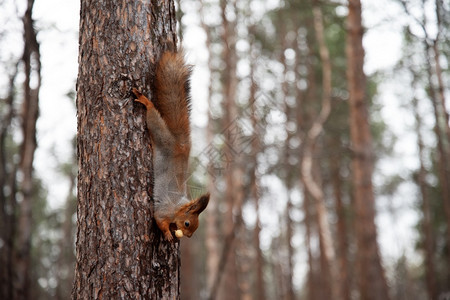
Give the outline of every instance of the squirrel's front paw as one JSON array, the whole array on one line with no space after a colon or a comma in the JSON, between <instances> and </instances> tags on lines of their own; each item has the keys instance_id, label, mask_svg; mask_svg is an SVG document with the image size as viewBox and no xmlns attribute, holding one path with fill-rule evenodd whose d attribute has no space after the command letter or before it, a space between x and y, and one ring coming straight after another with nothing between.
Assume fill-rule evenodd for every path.
<instances>
[{"instance_id":1,"label":"squirrel's front paw","mask_svg":"<svg viewBox=\"0 0 450 300\"><path fill-rule=\"evenodd\" d=\"M164 234L166 240L170 242L174 241L173 240L173 237L171 232L170 231L166 231Z\"/></svg>"}]
</instances>

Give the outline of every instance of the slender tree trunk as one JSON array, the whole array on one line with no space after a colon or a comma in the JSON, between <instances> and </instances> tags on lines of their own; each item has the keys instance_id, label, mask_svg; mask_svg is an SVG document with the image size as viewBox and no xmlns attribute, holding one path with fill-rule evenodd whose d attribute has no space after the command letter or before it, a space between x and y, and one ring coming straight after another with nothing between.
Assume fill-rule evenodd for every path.
<instances>
[{"instance_id":1,"label":"slender tree trunk","mask_svg":"<svg viewBox=\"0 0 450 300\"><path fill-rule=\"evenodd\" d=\"M372 176L374 160L372 145L372 139L368 119L366 92L366 78L363 70L364 60L364 51L362 43L363 33L361 14L361 5L360 0L349 0L348 7L347 30L348 30L346 51L348 64L347 75L349 90L350 120L350 129L353 154L352 161L352 172L355 209L355 226L357 245L358 284L361 300L384 300L389 299L388 289L377 243L377 231L375 223L375 201L372 182Z\"/></svg>"},{"instance_id":2,"label":"slender tree trunk","mask_svg":"<svg viewBox=\"0 0 450 300\"><path fill-rule=\"evenodd\" d=\"M305 245L307 253L308 261L307 285L307 300L313 300L317 299L316 295L317 295L314 282L315 273L314 264L314 259L312 254L311 243L311 222L310 203L308 194L305 188L304 190L303 195L303 208L305 215L304 219L305 233Z\"/></svg>"},{"instance_id":3,"label":"slender tree trunk","mask_svg":"<svg viewBox=\"0 0 450 300\"><path fill-rule=\"evenodd\" d=\"M264 281L264 259L260 244L261 225L259 203L260 199L258 191L259 183L259 176L257 171L258 163L258 155L261 151L260 133L259 130L258 121L256 111L256 99L257 85L255 79L256 59L250 53L250 78L251 82L250 87L250 93L249 100L251 112L251 121L253 133L254 134L251 146L252 148L252 167L250 171L251 183L250 181L251 197L254 202L256 218L255 222L255 226L253 234L254 238L253 237L255 256L255 269L256 277L254 287L254 294L256 299L262 300L266 300L266 291ZM249 33L254 36L253 27L249 27ZM253 44L251 44L251 49L253 48Z\"/></svg>"},{"instance_id":4,"label":"slender tree trunk","mask_svg":"<svg viewBox=\"0 0 450 300\"><path fill-rule=\"evenodd\" d=\"M152 219L151 199L153 178L150 139L145 127L145 112L143 107L134 103L130 91L135 85L151 96L150 92L153 79L155 65L167 40L176 41L176 25L174 1L166 1L96 1L82 0L81 4L80 27L79 70L77 86L78 132L77 140L79 173L78 178L77 236L75 280L72 293L73 299L179 299L180 273L179 244L165 241L162 234Z\"/></svg>"},{"instance_id":5,"label":"slender tree trunk","mask_svg":"<svg viewBox=\"0 0 450 300\"><path fill-rule=\"evenodd\" d=\"M449 114L447 110L445 95L445 89L442 77L442 71L439 59L440 54L438 46L438 40L435 40L432 47L435 67L435 74L437 78L437 93L431 92L433 98L439 98L439 104L433 104L436 117L436 130L437 138L442 139L438 143L438 148L441 158L440 171L442 180L441 181L441 185L444 199L444 209L446 213L447 232L448 266L448 270L450 270L450 160L450 125ZM440 133L439 134L441 123L444 128L445 135ZM433 89L431 75L429 79L430 85L430 90ZM439 109L442 113L442 121L439 120ZM448 272L447 277L450 285L450 274ZM430 70L431 68L431 61L428 59ZM432 101L437 102L437 99Z\"/></svg>"},{"instance_id":6,"label":"slender tree trunk","mask_svg":"<svg viewBox=\"0 0 450 300\"><path fill-rule=\"evenodd\" d=\"M254 233L254 239L255 257L256 255L255 264L256 279L255 282L255 299L266 300L266 291L264 277L264 257L260 247L260 242L261 224L259 214L259 196L257 190L257 183L255 182L252 187L252 197L255 201L255 209L256 217Z\"/></svg>"},{"instance_id":7,"label":"slender tree trunk","mask_svg":"<svg viewBox=\"0 0 450 300\"><path fill-rule=\"evenodd\" d=\"M217 221L218 213L217 201L209 201L208 214L206 214L205 239L207 254L206 262L207 292L211 291L214 283L214 279L217 275L217 270L219 263L219 244L218 230L219 226ZM212 77L214 71L212 63L213 59L211 47L211 35L210 28L203 22L206 15L205 8L205 4L201 0L201 25L206 35L206 47L209 51L208 64L208 68L210 72L208 87L209 110L208 111L208 125L206 129L207 143L208 147L213 147L213 142L215 123L212 114L212 108L213 104L211 99L213 94L213 86ZM214 159L210 157L210 161L207 167L208 179L208 191L210 191L212 197L216 195L215 180Z\"/></svg>"},{"instance_id":8,"label":"slender tree trunk","mask_svg":"<svg viewBox=\"0 0 450 300\"><path fill-rule=\"evenodd\" d=\"M445 93L445 88L443 80L442 69L440 61L440 53L437 40L435 40L432 47L434 56L435 74L436 74L437 82L438 95L441 108L444 118L444 128L446 135L447 140L450 144L450 119L449 114L447 109ZM447 151L448 153L448 148Z\"/></svg>"},{"instance_id":9,"label":"slender tree trunk","mask_svg":"<svg viewBox=\"0 0 450 300\"><path fill-rule=\"evenodd\" d=\"M292 200L290 196L289 196L292 191L290 186L287 187L288 196L286 209L285 213L286 225L286 236L287 258L287 262L286 283L287 292L286 299L289 300L293 300L296 298L293 284L294 264L294 249L292 245L293 231L294 223L290 216L290 212L292 212L293 208Z\"/></svg>"},{"instance_id":10,"label":"slender tree trunk","mask_svg":"<svg viewBox=\"0 0 450 300\"><path fill-rule=\"evenodd\" d=\"M196 258L199 257L195 254L199 252L193 240L187 239L182 242L180 247L181 249L181 258L183 262L181 266L181 296L181 300L194 300L199 298L199 294L197 288L197 284L200 279L199 276L192 276L192 274L197 274L196 266L197 262Z\"/></svg>"},{"instance_id":11,"label":"slender tree trunk","mask_svg":"<svg viewBox=\"0 0 450 300\"><path fill-rule=\"evenodd\" d=\"M426 39L424 42L425 52L425 56L427 64L427 78L429 86L429 96L432 104L435 121L434 130L437 142L438 168L438 173L444 210L446 216L445 220L447 224L446 239L447 245L450 245L450 181L449 158L445 140L445 136L442 132L441 124L442 122L442 112L440 108L442 108L438 101L433 82L433 73L430 54L431 48ZM447 247L447 260L448 270L450 270L450 247ZM447 280L450 280L450 272L447 275Z\"/></svg>"},{"instance_id":12,"label":"slender tree trunk","mask_svg":"<svg viewBox=\"0 0 450 300\"><path fill-rule=\"evenodd\" d=\"M40 71L40 58L39 45L36 39L36 33L33 26L32 12L33 8L34 0L28 0L27 5L27 9L23 18L24 30L24 51L22 59L25 71L24 92L24 101L22 107L22 127L23 139L20 152L20 162L19 169L23 176L21 181L18 186L22 196L22 200L19 204L19 209L15 266L16 270L15 294L14 299L29 299L31 295L29 293L31 289L30 275L31 257L32 211L33 187L33 165L34 153L37 147L36 138L36 124L38 116L39 104L39 91L41 82ZM36 86L32 87L32 81L36 80Z\"/></svg>"},{"instance_id":13,"label":"slender tree trunk","mask_svg":"<svg viewBox=\"0 0 450 300\"><path fill-rule=\"evenodd\" d=\"M423 42L425 50L425 55L427 66L427 71L429 87L429 95L432 103L435 119L435 124L434 129L436 136L439 161L438 168L440 184L447 226L446 238L447 240L447 270L450 270L450 180L450 134L449 115L446 106L445 94L441 67L439 58L440 54L438 45L440 36L441 24L442 21L440 12L441 6L440 1L435 1L438 32L436 37L432 44L427 28L428 20L426 14L423 12L422 28L425 35ZM450 285L450 271L446 273L447 279L447 285ZM437 87L436 87L432 76L437 77Z\"/></svg>"},{"instance_id":14,"label":"slender tree trunk","mask_svg":"<svg viewBox=\"0 0 450 300\"><path fill-rule=\"evenodd\" d=\"M285 179L284 179L287 191L287 202L286 209L284 213L284 218L286 221L286 236L285 234L287 253L287 263L286 261L287 268L285 277L286 285L286 300L295 300L295 293L293 283L294 263L293 259L294 251L292 244L292 240L294 232L294 223L290 215L293 209L292 200L290 195L292 191L292 183L293 179L291 175L292 173L288 168L293 168L289 165L290 147L289 143L294 134L286 127L286 139L284 145L284 150L282 164L288 170ZM280 53L280 61L283 67L283 81L281 82L282 98L287 99L289 95L289 85L286 79L288 71L288 67L284 53L284 50L289 47L286 38L286 27L281 18L280 17L278 24L280 28L280 41L282 49ZM291 112L292 112L286 100L284 106L284 113L286 117L286 123L291 122Z\"/></svg>"},{"instance_id":15,"label":"slender tree trunk","mask_svg":"<svg viewBox=\"0 0 450 300\"><path fill-rule=\"evenodd\" d=\"M427 173L424 161L424 146L421 132L422 128L422 119L419 113L418 103L418 99L414 97L412 101L414 115L416 122L416 126L418 149L418 153L420 166L417 180L418 182L422 199L422 211L423 215L422 220L423 233L424 237L425 268L427 292L430 299L437 299L436 270L433 257L435 244L433 235L431 215L430 199L428 193L428 186L426 180ZM414 89L415 82L413 82L413 87Z\"/></svg>"},{"instance_id":16,"label":"slender tree trunk","mask_svg":"<svg viewBox=\"0 0 450 300\"><path fill-rule=\"evenodd\" d=\"M74 192L76 185L76 172L68 172L64 174L69 181L69 187L64 210L64 220L60 227L64 238L60 239L59 243L60 252L56 263L58 267L57 271L58 283L55 293L55 299L59 300L68 299L70 298L71 288L74 278L73 265L75 261L75 257L73 251L73 245L75 240L74 233L74 226L72 218L76 211L76 196ZM76 161L74 155L70 163L75 165ZM70 269L70 273L66 271Z\"/></svg>"},{"instance_id":17,"label":"slender tree trunk","mask_svg":"<svg viewBox=\"0 0 450 300\"><path fill-rule=\"evenodd\" d=\"M342 187L343 183L340 172L340 165L343 159L341 155L337 153L337 155L329 157L329 162L331 174L331 178L337 217L337 225L336 236L337 242L336 261L338 268L338 278L335 279L338 285L339 293L344 300L350 300L351 298L350 280L348 254L348 248L347 227L346 222L347 218L346 213L346 208L344 205L342 197ZM342 149L339 139L337 137L333 137L328 148L333 149Z\"/></svg>"},{"instance_id":18,"label":"slender tree trunk","mask_svg":"<svg viewBox=\"0 0 450 300\"><path fill-rule=\"evenodd\" d=\"M229 2L221 0L220 4L223 32L222 36L224 44L222 55L225 66L225 70L222 74L222 78L224 99L224 117L223 121L225 149L225 180L226 184L225 199L227 207L224 220L224 231L227 235L231 235L231 231L235 230L233 210L240 206L242 202L242 192L241 188L242 178L242 172L239 165L238 158L235 153L240 153L234 141L235 135L235 121L238 115L237 109L235 101L237 84L236 71L236 66L237 60L235 48L235 22L230 22L227 17L227 9L233 9L236 13L235 1ZM236 254L235 247L236 243L230 246L228 257L228 262L225 267L223 281L219 290L218 298L224 300L231 299L239 299L238 278L236 263Z\"/></svg>"},{"instance_id":19,"label":"slender tree trunk","mask_svg":"<svg viewBox=\"0 0 450 300\"><path fill-rule=\"evenodd\" d=\"M318 225L321 248L324 260L322 264L324 274L323 277L328 278L327 282L333 299L341 299L339 292L338 282L333 278L337 278L337 271L335 263L335 254L328 217L328 212L325 203L325 198L319 183L320 179L316 180L313 175L313 155L316 148L315 145L319 136L323 131L323 126L328 118L331 111L331 65L328 48L326 47L324 33L322 12L319 7L313 6L314 23L314 27L319 47L320 56L322 64L322 105L321 110L318 116L314 121L306 136L303 158L301 166L303 181L308 192L313 198L315 202L318 220Z\"/></svg>"},{"instance_id":20,"label":"slender tree trunk","mask_svg":"<svg viewBox=\"0 0 450 300\"><path fill-rule=\"evenodd\" d=\"M439 46L441 37L443 32L442 17L445 16L445 11L443 7L443 0L435 0L435 9L437 24L437 34L433 44L433 48L435 68L435 72L437 79L438 88L438 92L439 98L443 113L445 122L444 126L447 138L447 142L450 143L450 117L447 108L445 93L445 88L443 80L442 69L440 59L440 53ZM447 147L447 155L450 155L450 149ZM450 166L447 166L449 173L450 171Z\"/></svg>"},{"instance_id":21,"label":"slender tree trunk","mask_svg":"<svg viewBox=\"0 0 450 300\"><path fill-rule=\"evenodd\" d=\"M272 299L279 299L286 300L286 287L285 276L283 270L283 263L284 265L283 259L280 254L280 240L278 236L277 238L273 239L271 244L271 248L270 250L272 254L270 258L271 273L273 274L274 291Z\"/></svg>"},{"instance_id":22,"label":"slender tree trunk","mask_svg":"<svg viewBox=\"0 0 450 300\"><path fill-rule=\"evenodd\" d=\"M297 112L296 113L297 135L300 141L303 139L307 129L305 124L310 117L308 111L308 105L305 105L305 100L314 98L313 94L315 90L313 78L314 78L314 69L308 58L311 54L311 50L309 49L304 53L300 50L298 38L298 31L294 49L296 50L295 62L296 70L298 70L300 66L307 66L308 72L308 83L307 95L296 84L295 91ZM303 201L302 208L305 215L304 218L303 224L305 228L305 246L307 254L307 262L308 266L306 284L306 299L311 300L318 299L315 281L315 276L316 272L315 265L315 261L313 256L311 244L313 220L311 213L311 205L310 196L306 187L302 176L301 175L299 184L303 187ZM303 152L301 146L300 149L299 161L303 161ZM304 77L296 71L297 82ZM310 41L308 39L308 45L311 45Z\"/></svg>"},{"instance_id":23,"label":"slender tree trunk","mask_svg":"<svg viewBox=\"0 0 450 300\"><path fill-rule=\"evenodd\" d=\"M252 279L253 263L251 255L251 247L253 246L247 234L249 232L245 226L240 226L237 233L238 236L236 240L236 253L239 255L236 255L237 263L237 271L238 279L237 277L240 298L238 299L245 300L252 300Z\"/></svg>"},{"instance_id":24,"label":"slender tree trunk","mask_svg":"<svg viewBox=\"0 0 450 300\"><path fill-rule=\"evenodd\" d=\"M0 239L4 242L0 250L0 299L13 299L14 286L13 263L14 240L16 225L16 209L17 205L16 196L16 173L17 167L12 158L13 154L8 151L8 141L10 134L11 125L14 118L15 80L18 73L18 63L16 63L10 76L9 81L8 94L2 106L4 111L3 117L0 123L0 188L0 217ZM9 195L7 192L9 189Z\"/></svg>"},{"instance_id":25,"label":"slender tree trunk","mask_svg":"<svg viewBox=\"0 0 450 300\"><path fill-rule=\"evenodd\" d=\"M255 227L253 233L253 246L255 253L255 265L253 269L255 273L255 278L253 288L253 294L256 299L265 300L266 298L266 291L264 281L264 259L260 244L260 238L261 228L259 202L260 201L259 188L259 176L257 171L258 163L258 155L261 151L260 133L259 130L258 121L256 110L256 100L257 84L255 80L256 58L252 55L254 46L253 41L251 37L250 52L250 94L249 98L250 108L250 116L253 134L253 139L251 145L251 154L252 166L250 169L250 198L253 199L256 214ZM249 26L249 33L253 38L254 34L254 26Z\"/></svg>"},{"instance_id":26,"label":"slender tree trunk","mask_svg":"<svg viewBox=\"0 0 450 300\"><path fill-rule=\"evenodd\" d=\"M433 108L435 122L434 131L437 139L438 165L438 174L440 185L445 215L445 221L447 224L447 230L446 235L447 245L450 245L450 164L449 160L450 152L450 133L449 116L446 108L444 88L442 80L442 73L439 58L439 51L438 44L441 31L442 23L440 10L442 9L442 1L436 0L436 15L438 31L434 42L427 29L429 24L427 16L425 12L425 1L422 1L421 6L423 12L421 20L414 18L424 33L424 38L421 38L424 46L424 55L426 62L426 68L428 84L428 92ZM404 0L399 0L407 14L412 16L408 6L408 2ZM447 269L450 270L450 247L447 247ZM433 76L437 77L438 91L436 94L436 89ZM447 280L450 285L450 273L447 273ZM435 65L432 65L433 57ZM445 130L446 134L441 131Z\"/></svg>"}]
</instances>

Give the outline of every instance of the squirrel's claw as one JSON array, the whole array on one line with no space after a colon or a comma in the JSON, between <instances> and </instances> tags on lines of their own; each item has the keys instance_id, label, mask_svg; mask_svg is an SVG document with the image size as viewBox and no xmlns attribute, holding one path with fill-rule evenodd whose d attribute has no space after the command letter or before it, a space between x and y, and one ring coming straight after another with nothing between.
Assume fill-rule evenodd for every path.
<instances>
[{"instance_id":1,"label":"squirrel's claw","mask_svg":"<svg viewBox=\"0 0 450 300\"><path fill-rule=\"evenodd\" d=\"M135 88L132 88L133 95L134 94L137 98L136 97L135 101L141 103L146 106L147 110L148 110L154 107L153 103L139 91Z\"/></svg>"},{"instance_id":2,"label":"squirrel's claw","mask_svg":"<svg viewBox=\"0 0 450 300\"><path fill-rule=\"evenodd\" d=\"M138 99L141 95L142 97L142 93L140 93L137 89L133 87L132 90L132 92Z\"/></svg>"},{"instance_id":3,"label":"squirrel's claw","mask_svg":"<svg viewBox=\"0 0 450 300\"><path fill-rule=\"evenodd\" d=\"M170 231L166 231L164 235L165 235L165 239L170 242L174 241L173 240L173 237L171 232Z\"/></svg>"}]
</instances>

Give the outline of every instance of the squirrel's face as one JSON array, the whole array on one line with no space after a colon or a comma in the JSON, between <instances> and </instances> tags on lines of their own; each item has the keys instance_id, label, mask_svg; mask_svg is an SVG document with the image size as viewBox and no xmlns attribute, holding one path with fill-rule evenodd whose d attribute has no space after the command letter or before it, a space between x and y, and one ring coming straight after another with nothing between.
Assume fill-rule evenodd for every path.
<instances>
[{"instance_id":1,"label":"squirrel's face","mask_svg":"<svg viewBox=\"0 0 450 300\"><path fill-rule=\"evenodd\" d=\"M177 220L177 228L183 232L183 236L191 237L198 227L198 215L188 215L184 221L181 219L182 220Z\"/></svg>"},{"instance_id":2,"label":"squirrel's face","mask_svg":"<svg viewBox=\"0 0 450 300\"><path fill-rule=\"evenodd\" d=\"M197 229L199 225L199 220L198 222L199 214L206 208L208 204L210 195L206 194L188 203L188 204L181 208L176 217L176 222L175 222L177 229L182 231L184 236L190 237Z\"/></svg>"}]
</instances>

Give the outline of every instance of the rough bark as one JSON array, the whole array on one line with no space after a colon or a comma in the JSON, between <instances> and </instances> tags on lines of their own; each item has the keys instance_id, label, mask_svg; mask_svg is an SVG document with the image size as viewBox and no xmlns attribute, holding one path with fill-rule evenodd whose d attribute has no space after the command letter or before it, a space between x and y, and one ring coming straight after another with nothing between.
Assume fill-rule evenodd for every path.
<instances>
[{"instance_id":1,"label":"rough bark","mask_svg":"<svg viewBox=\"0 0 450 300\"><path fill-rule=\"evenodd\" d=\"M151 89L155 65L168 39L176 43L176 29L174 1L101 1L82 0L81 7L79 49L79 70L77 88L78 134L77 139L79 172L78 179L77 235L75 280L72 293L73 299L179 299L180 273L179 244L166 242L152 219L151 201L153 176L151 163L152 159L149 135L145 128L144 107L133 102L130 91L134 85L151 97Z\"/></svg>"},{"instance_id":2,"label":"rough bark","mask_svg":"<svg viewBox=\"0 0 450 300\"><path fill-rule=\"evenodd\" d=\"M389 299L388 289L382 265L377 242L377 231L375 223L375 201L372 182L372 176L374 160L371 135L368 118L366 94L366 78L363 70L364 58L364 51L362 43L363 32L360 0L349 0L348 5L347 30L347 41L346 50L348 67L347 72L350 112L350 123L351 145L353 151L352 164L352 173L353 193L355 208L355 229L357 245L357 274L360 299L364 300Z\"/></svg>"}]
</instances>

